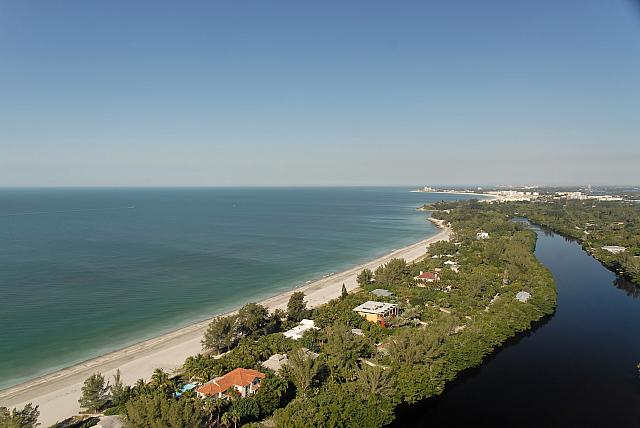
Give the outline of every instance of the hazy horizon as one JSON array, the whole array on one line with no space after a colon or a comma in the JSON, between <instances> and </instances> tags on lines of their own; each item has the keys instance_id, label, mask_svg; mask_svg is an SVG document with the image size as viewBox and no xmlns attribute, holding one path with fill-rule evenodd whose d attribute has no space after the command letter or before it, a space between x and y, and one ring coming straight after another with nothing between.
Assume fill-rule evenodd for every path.
<instances>
[{"instance_id":1,"label":"hazy horizon","mask_svg":"<svg viewBox=\"0 0 640 428\"><path fill-rule=\"evenodd\" d=\"M468 190L512 189L521 189L527 187L541 189L583 188L590 186L595 189L608 188L625 189L632 188L640 189L640 185L631 183L613 184L586 183L538 185L532 184L440 184L434 183L398 184L387 184L306 184L302 185L290 184L273 184L263 185L257 184L235 185L119 185L36 185L0 186L0 189L72 189L179 189L189 189L244 188L328 188L406 188L412 190L420 189L426 186L432 187L437 190Z\"/></svg>"},{"instance_id":2,"label":"hazy horizon","mask_svg":"<svg viewBox=\"0 0 640 428\"><path fill-rule=\"evenodd\" d=\"M168 1L92 3L77 0L61 2L4 2L0 7L0 151L0 187L125 187L378 186L493 186L502 185L581 186L640 185L640 13L635 2L586 0L516 2L504 0L446 3L324 2L318 5L295 2L229 4L198 1L186 5Z\"/></svg>"}]
</instances>

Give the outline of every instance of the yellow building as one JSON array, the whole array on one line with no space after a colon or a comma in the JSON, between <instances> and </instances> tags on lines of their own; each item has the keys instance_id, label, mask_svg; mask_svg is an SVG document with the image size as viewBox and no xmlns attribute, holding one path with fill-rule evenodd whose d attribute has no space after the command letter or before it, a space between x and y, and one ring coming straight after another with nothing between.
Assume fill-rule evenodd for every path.
<instances>
[{"instance_id":1,"label":"yellow building","mask_svg":"<svg viewBox=\"0 0 640 428\"><path fill-rule=\"evenodd\" d=\"M368 301L352 309L357 313L368 321L374 323L384 325L384 318L393 317L397 316L397 305L383 302Z\"/></svg>"}]
</instances>

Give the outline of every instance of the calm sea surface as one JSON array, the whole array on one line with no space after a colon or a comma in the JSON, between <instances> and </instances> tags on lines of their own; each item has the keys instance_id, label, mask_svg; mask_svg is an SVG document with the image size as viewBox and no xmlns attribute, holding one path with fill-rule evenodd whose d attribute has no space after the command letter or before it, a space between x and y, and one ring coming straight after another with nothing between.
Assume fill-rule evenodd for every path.
<instances>
[{"instance_id":1,"label":"calm sea surface","mask_svg":"<svg viewBox=\"0 0 640 428\"><path fill-rule=\"evenodd\" d=\"M538 235L536 254L539 260L551 270L557 282L558 304L556 313L537 325L534 330L513 340L480 367L469 371L447 387L443 395L400 410L394 426L430 426L555 427L640 427L640 371L636 366L640 361L640 287L616 276L583 251L579 245L558 235L536 228Z\"/></svg>"},{"instance_id":2,"label":"calm sea surface","mask_svg":"<svg viewBox=\"0 0 640 428\"><path fill-rule=\"evenodd\" d=\"M434 227L415 208L423 203L441 199L460 199L466 197L438 194L411 193L405 188L204 188L193 189L0 189L0 364L0 388L5 387L204 318L352 266L437 233Z\"/></svg>"}]
</instances>

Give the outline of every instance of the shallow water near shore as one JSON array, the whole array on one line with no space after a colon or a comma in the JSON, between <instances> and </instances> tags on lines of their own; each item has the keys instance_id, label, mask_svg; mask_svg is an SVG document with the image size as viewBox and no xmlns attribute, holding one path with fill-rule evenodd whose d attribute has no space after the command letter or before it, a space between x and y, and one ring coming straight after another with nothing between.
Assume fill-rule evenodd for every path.
<instances>
[{"instance_id":1,"label":"shallow water near shore","mask_svg":"<svg viewBox=\"0 0 640 428\"><path fill-rule=\"evenodd\" d=\"M350 267L435 234L438 230L425 220L426 214L415 210L416 206L437 200L469 199L473 196L410 193L408 188L297 188L85 189L1 189L0 194L0 350L0 389L208 317Z\"/></svg>"},{"instance_id":2,"label":"shallow water near shore","mask_svg":"<svg viewBox=\"0 0 640 428\"><path fill-rule=\"evenodd\" d=\"M535 325L532 330L511 340L478 368L469 370L447 386L442 396L399 408L394 426L435 426L554 427L640 427L640 372L637 366L640 361L640 287L615 275L582 250L579 243L534 226L538 236L535 255L552 273L557 283L558 305L555 313Z\"/></svg>"}]
</instances>

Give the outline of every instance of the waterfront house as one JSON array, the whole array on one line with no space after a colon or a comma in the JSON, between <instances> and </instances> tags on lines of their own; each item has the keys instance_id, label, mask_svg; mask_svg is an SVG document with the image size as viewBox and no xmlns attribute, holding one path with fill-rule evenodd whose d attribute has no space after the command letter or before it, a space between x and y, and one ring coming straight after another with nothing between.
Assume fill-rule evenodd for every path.
<instances>
[{"instance_id":1,"label":"waterfront house","mask_svg":"<svg viewBox=\"0 0 640 428\"><path fill-rule=\"evenodd\" d=\"M526 302L531 298L531 294L525 291L521 291L516 294L516 299L521 302Z\"/></svg>"},{"instance_id":2,"label":"waterfront house","mask_svg":"<svg viewBox=\"0 0 640 428\"><path fill-rule=\"evenodd\" d=\"M232 371L207 383L196 390L199 397L203 398L207 397L222 398L227 397L227 392L231 389L235 390L242 397L253 394L259 389L261 381L266 375L256 370L240 368L237 368Z\"/></svg>"},{"instance_id":3,"label":"waterfront house","mask_svg":"<svg viewBox=\"0 0 640 428\"><path fill-rule=\"evenodd\" d=\"M602 249L611 253L616 254L623 253L626 249L625 247L619 246L603 246Z\"/></svg>"},{"instance_id":4,"label":"waterfront house","mask_svg":"<svg viewBox=\"0 0 640 428\"><path fill-rule=\"evenodd\" d=\"M484 231L479 231L481 232L477 232L476 237L476 239L480 240L484 239L488 239L489 238L489 234L488 233Z\"/></svg>"},{"instance_id":5,"label":"waterfront house","mask_svg":"<svg viewBox=\"0 0 640 428\"><path fill-rule=\"evenodd\" d=\"M380 324L384 326L384 319L388 317L395 317L398 313L396 304L382 302L368 301L352 309L357 313L368 321L374 323Z\"/></svg>"},{"instance_id":6,"label":"waterfront house","mask_svg":"<svg viewBox=\"0 0 640 428\"><path fill-rule=\"evenodd\" d=\"M307 330L319 330L315 325L315 321L307 319L303 319L299 325L283 333L287 337L296 340L300 339Z\"/></svg>"},{"instance_id":7,"label":"waterfront house","mask_svg":"<svg viewBox=\"0 0 640 428\"><path fill-rule=\"evenodd\" d=\"M418 281L427 282L432 282L440 280L439 279L439 275L438 277L437 273L427 272L420 271L419 275L415 276L414 280Z\"/></svg>"}]
</instances>

